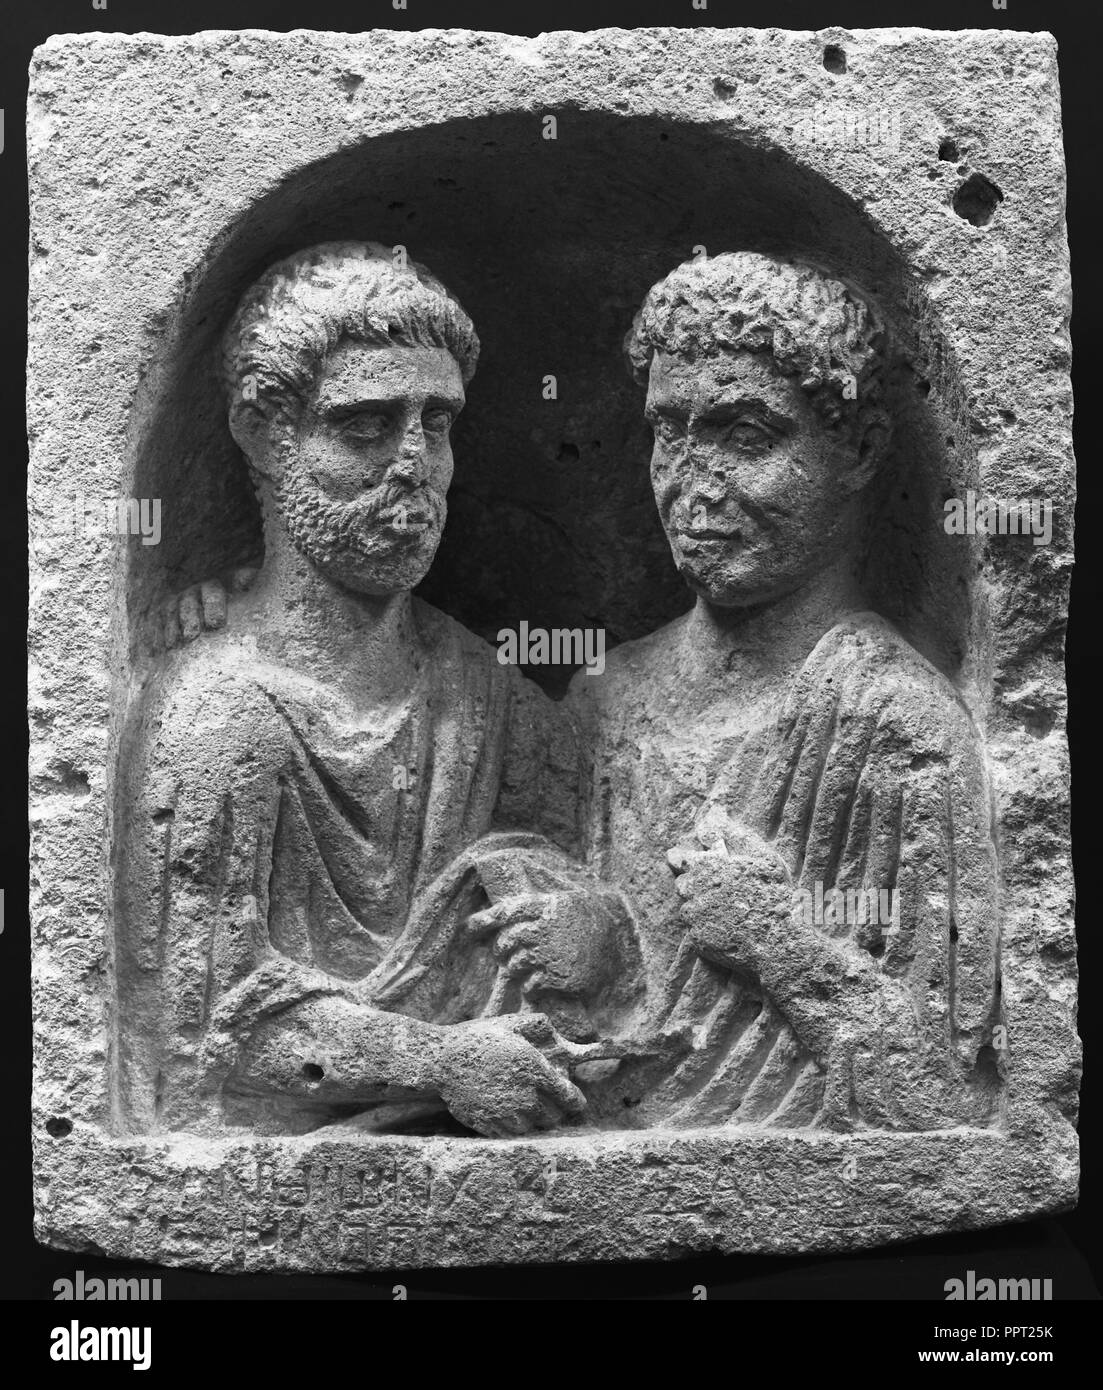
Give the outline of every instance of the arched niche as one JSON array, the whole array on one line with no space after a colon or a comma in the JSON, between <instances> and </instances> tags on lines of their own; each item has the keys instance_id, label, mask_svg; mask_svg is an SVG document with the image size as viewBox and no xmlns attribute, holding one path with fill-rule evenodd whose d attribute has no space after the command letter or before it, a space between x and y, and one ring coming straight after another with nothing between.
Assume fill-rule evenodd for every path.
<instances>
[{"instance_id":1,"label":"arched niche","mask_svg":"<svg viewBox=\"0 0 1103 1390\"><path fill-rule=\"evenodd\" d=\"M229 434L218 370L219 338L243 290L273 261L305 245L346 236L403 245L457 293L476 323L484 351L454 438L456 465L444 540L420 593L491 641L502 626L602 626L610 646L653 630L687 607L691 598L674 570L653 504L647 470L650 442L639 392L625 373L621 341L648 286L703 244L709 254L744 248L803 256L852 281L879 304L903 348L890 392L896 444L872 525L869 582L875 604L952 678L966 659L970 561L941 533L941 500L967 486L976 463L953 402L965 399L948 350L914 277L864 208L792 154L722 123L691 123L560 108L555 139L543 139L543 114L515 111L380 135L295 170L257 201L184 276L179 301L166 309L163 345L139 392L131 431L133 496L162 498L163 538L159 547L132 547L126 581L132 660L139 668L157 660L155 611L168 595L258 554L260 518L241 458ZM532 675L561 690L567 672L538 667ZM544 398L547 376L556 378L557 400Z\"/></svg>"}]
</instances>

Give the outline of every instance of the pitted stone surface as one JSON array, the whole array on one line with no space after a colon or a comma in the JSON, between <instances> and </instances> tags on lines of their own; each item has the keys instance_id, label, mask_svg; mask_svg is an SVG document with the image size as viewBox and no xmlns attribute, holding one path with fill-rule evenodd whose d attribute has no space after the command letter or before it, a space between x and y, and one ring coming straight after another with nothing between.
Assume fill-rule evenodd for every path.
<instances>
[{"instance_id":1,"label":"pitted stone surface","mask_svg":"<svg viewBox=\"0 0 1103 1390\"><path fill-rule=\"evenodd\" d=\"M220 1269L330 1269L672 1257L710 1250L839 1250L1026 1218L1075 1201L1077 1044L1062 650L1073 527L1068 266L1055 42L1045 34L897 30L796 32L698 29L510 36L461 32L58 36L36 52L31 81L31 715L37 1232L51 1245ZM524 675L497 658L522 627L603 635L552 666L529 639ZM1033 534L984 534L985 499L1026 504ZM823 911L825 894L871 893L881 919ZM128 538L107 532L104 504L140 498Z\"/></svg>"}]
</instances>

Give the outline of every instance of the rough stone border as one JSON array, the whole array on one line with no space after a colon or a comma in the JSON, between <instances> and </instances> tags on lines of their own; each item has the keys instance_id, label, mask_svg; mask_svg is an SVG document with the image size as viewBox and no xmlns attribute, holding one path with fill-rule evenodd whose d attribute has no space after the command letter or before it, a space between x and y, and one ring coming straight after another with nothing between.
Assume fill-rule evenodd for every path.
<instances>
[{"instance_id":1,"label":"rough stone border","mask_svg":"<svg viewBox=\"0 0 1103 1390\"><path fill-rule=\"evenodd\" d=\"M52 1186L39 1207L38 1237L48 1244L135 1260L229 1272L346 1271L523 1263L672 1259L697 1253L851 1251L939 1233L977 1228L1062 1210L1076 1199L1077 1146L1066 1137L1038 1146L1010 1143L995 1131L961 1130L906 1136L871 1133L857 1137L753 1132L734 1138L712 1131L625 1133L501 1141L348 1137L348 1130L296 1139L119 1141L73 1132L51 1157Z\"/></svg>"},{"instance_id":2,"label":"rough stone border","mask_svg":"<svg viewBox=\"0 0 1103 1390\"><path fill-rule=\"evenodd\" d=\"M426 1154L492 1175L538 1153L558 1153L578 1196L537 1228L570 1229L572 1214L610 1213L577 1242L526 1247L515 1207L472 1204L470 1221L498 1211L485 1258L615 1258L697 1250L845 1248L1057 1210L1075 1200L1075 1142L1069 1098L1078 1064L1061 633L1071 558L1073 471L1069 414L1067 254L1055 41L1046 34L889 30L805 32L695 29L546 34L535 40L459 32L55 36L34 55L28 130L32 199L30 384L32 901L37 1229L45 1241L164 1261L260 1268L296 1261L279 1215L258 1195L240 1197L241 1248L198 1206L171 1233L189 1172L242 1173L248 1145L111 1140L112 949L109 806L133 634L121 596L130 564L124 548L56 532L60 493L125 494L134 464L135 412L157 386L165 342L223 239L257 201L309 163L382 134L467 115L577 108L707 125L816 169L859 205L916 272L908 312L937 324L963 388L946 405L973 425L977 484L996 496L1051 495L1061 522L1047 553L1002 554L989 542L979 557L971 686L975 713L987 737L998 807L1004 894L1004 1008L1011 1039L1003 1133L838 1138L617 1136L468 1147L433 1140ZM767 1156L785 1165L775 1191L751 1211L721 1201L714 1217L684 1211L648 1235L643 1200L655 1146L715 1179L736 1163L746 1192ZM909 112L909 132L896 163L800 138L799 113L826 102L879 103ZM958 216L927 170L946 132L968 136L975 165L1005 193L993 223L978 228ZM379 1231L379 1254L328 1250L325 1220L303 1224L318 1250L301 1268L449 1262L455 1250L435 1216L415 1249ZM412 1158L411 1141L317 1138L255 1145L285 1175L308 1154L371 1168ZM844 1189L852 1220L844 1237L817 1221L825 1191L810 1182L848 1150L885 1155L883 1173ZM824 69L825 44L847 49L845 78ZM1013 431L995 438L988 424L1014 402ZM259 100L280 119L247 120Z\"/></svg>"}]
</instances>

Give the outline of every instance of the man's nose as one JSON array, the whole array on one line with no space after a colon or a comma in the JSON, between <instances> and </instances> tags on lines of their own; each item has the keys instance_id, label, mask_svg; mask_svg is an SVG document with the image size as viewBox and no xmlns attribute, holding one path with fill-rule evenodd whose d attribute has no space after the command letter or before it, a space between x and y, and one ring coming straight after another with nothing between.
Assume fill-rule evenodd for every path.
<instances>
[{"instance_id":1,"label":"man's nose","mask_svg":"<svg viewBox=\"0 0 1103 1390\"><path fill-rule=\"evenodd\" d=\"M412 483L421 483L427 476L427 452L425 436L420 419L414 419L403 432L396 457L390 471L396 479Z\"/></svg>"},{"instance_id":2,"label":"man's nose","mask_svg":"<svg viewBox=\"0 0 1103 1390\"><path fill-rule=\"evenodd\" d=\"M689 498L716 505L727 497L731 488L730 481L709 448L694 447L691 441L685 457L686 476L683 491Z\"/></svg>"}]
</instances>

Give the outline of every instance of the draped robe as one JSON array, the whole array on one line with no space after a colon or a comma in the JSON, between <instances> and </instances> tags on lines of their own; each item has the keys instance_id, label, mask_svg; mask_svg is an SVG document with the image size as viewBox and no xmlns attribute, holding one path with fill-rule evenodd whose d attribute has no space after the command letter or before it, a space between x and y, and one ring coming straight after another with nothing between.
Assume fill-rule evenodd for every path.
<instances>
[{"instance_id":1,"label":"draped robe","mask_svg":"<svg viewBox=\"0 0 1103 1390\"><path fill-rule=\"evenodd\" d=\"M237 1045L258 1023L319 994L342 992L362 1003L374 1002L363 982L378 980L391 1008L427 1018L440 1003L447 1022L483 1013L495 982L488 944L440 943L440 916L454 936L471 911L487 905L470 847L487 844L484 866L512 857L514 880L563 883L577 838L578 748L563 712L459 624L414 599L422 656L416 689L388 709L357 710L309 676L263 662L228 630L182 651L144 694L121 768L117 1057L125 1122L140 1129L178 1129L221 1122L219 1090L235 1062ZM419 923L415 943L437 971L431 992L410 967L410 922ZM253 1124L263 1107L238 1096L234 1120ZM515 827L529 833L495 838L494 832Z\"/></svg>"},{"instance_id":2,"label":"draped robe","mask_svg":"<svg viewBox=\"0 0 1103 1390\"><path fill-rule=\"evenodd\" d=\"M682 1030L693 1040L688 1056L623 1064L590 1087L593 1119L631 1126L732 1124L912 1128L990 1122L998 1102L998 1067L989 1040L997 1018L998 885L990 803L981 743L966 710L950 683L880 616L861 612L824 633L768 714L745 724L695 726L664 693L683 681L686 618L612 653L602 681L575 681L571 697L582 712L593 752L589 784L588 856L601 875L621 884L635 904L651 983L636 1026L641 1032ZM720 808L779 855L794 890L877 888L896 892L900 919L894 927L852 921L811 927L833 945L863 1006L837 1020L838 1041L816 1053L800 1012L802 982L788 981L790 1000L781 1001L747 970L706 961L687 937L667 851L689 839L707 809Z\"/></svg>"}]
</instances>

